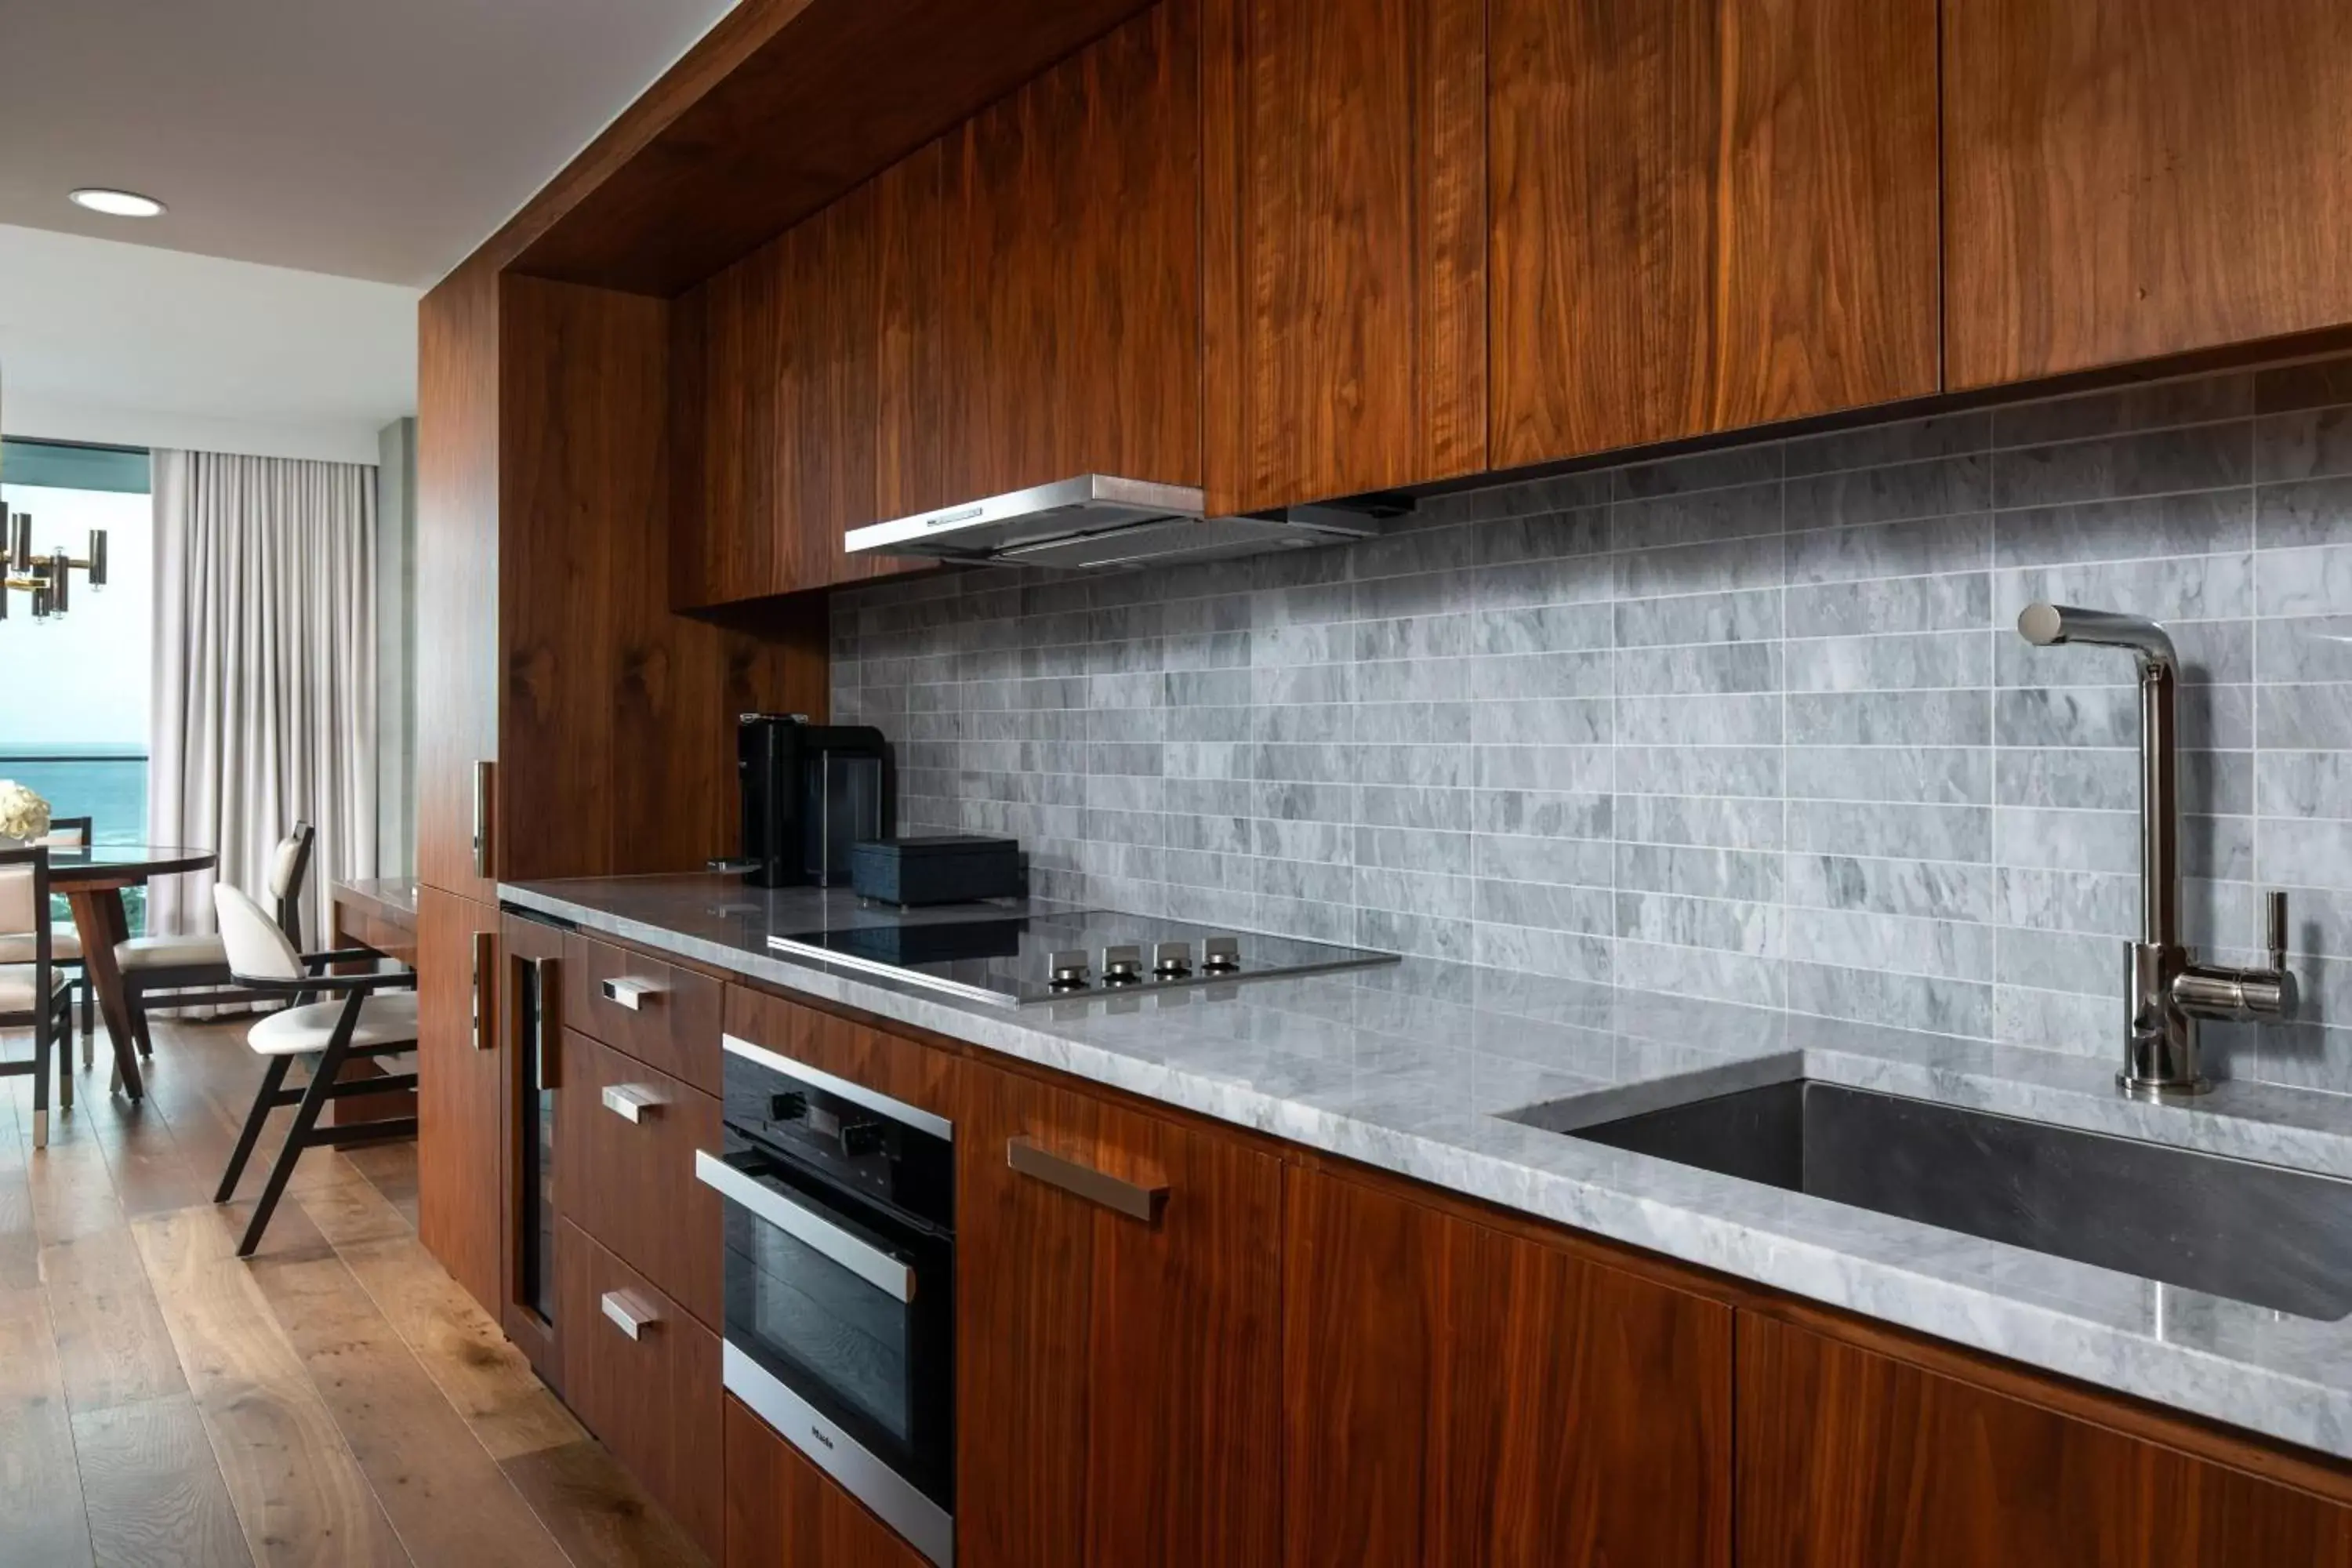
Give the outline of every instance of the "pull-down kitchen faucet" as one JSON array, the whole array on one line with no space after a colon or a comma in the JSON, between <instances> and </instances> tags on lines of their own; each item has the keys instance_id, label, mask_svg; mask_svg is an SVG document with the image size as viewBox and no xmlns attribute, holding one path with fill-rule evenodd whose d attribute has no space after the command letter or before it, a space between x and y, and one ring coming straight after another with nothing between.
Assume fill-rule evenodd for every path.
<instances>
[{"instance_id":1,"label":"pull-down kitchen faucet","mask_svg":"<svg viewBox=\"0 0 2352 1568\"><path fill-rule=\"evenodd\" d=\"M2273 889L2264 898L2268 966L2257 969L2200 964L2180 942L2176 718L2179 658L2168 634L2157 623L2128 614L2034 603L2019 616L2018 629L2028 642L2045 647L2072 643L2128 648L2137 656L2141 700L2141 928L2138 940L2126 945L2126 1002L2127 1010L2126 1062L2117 1083L2132 1098L2153 1099L2202 1093L2210 1086L2200 1071L2198 1033L2200 1018L2276 1023L2293 1017L2297 1005L2296 981L2285 966L2286 894Z\"/></svg>"}]
</instances>

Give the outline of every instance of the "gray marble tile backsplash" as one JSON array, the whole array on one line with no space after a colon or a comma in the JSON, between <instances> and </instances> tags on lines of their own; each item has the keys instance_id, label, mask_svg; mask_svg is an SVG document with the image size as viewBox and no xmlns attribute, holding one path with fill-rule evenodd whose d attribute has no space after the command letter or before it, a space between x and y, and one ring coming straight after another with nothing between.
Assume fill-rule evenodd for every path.
<instances>
[{"instance_id":1,"label":"gray marble tile backsplash","mask_svg":"<svg viewBox=\"0 0 2352 1568\"><path fill-rule=\"evenodd\" d=\"M2182 647L2186 898L2190 939L2221 954L2248 952L2260 885L2288 887L2307 1018L2284 1031L2207 1030L2220 1072L2352 1093L2352 357L2221 374L1791 439L1474 491L1427 502L1403 530L1354 547L1100 577L974 570L845 592L834 601L834 716L879 725L898 743L906 828L1008 832L1028 842L1039 891L1147 912L1286 931L1490 965L2092 1054L2118 1049L2123 938L2137 927L2137 711L2126 655L2027 646L2011 628L2024 604L2046 597L2157 616Z\"/></svg>"}]
</instances>

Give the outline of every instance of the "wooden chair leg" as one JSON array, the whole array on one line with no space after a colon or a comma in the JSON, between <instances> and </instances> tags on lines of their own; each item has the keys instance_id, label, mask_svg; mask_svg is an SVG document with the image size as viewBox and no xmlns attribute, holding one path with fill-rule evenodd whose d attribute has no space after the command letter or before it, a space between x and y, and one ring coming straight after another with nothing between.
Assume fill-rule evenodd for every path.
<instances>
[{"instance_id":1,"label":"wooden chair leg","mask_svg":"<svg viewBox=\"0 0 2352 1568\"><path fill-rule=\"evenodd\" d=\"M90 1047L89 1042L94 1032L95 993L86 964L79 978L79 1029L84 1041L83 1047L86 1053ZM89 1063L86 1056L85 1066Z\"/></svg>"},{"instance_id":2,"label":"wooden chair leg","mask_svg":"<svg viewBox=\"0 0 2352 1568\"><path fill-rule=\"evenodd\" d=\"M229 1202L287 1076L291 1058L278 1055L270 1058L261 1084L236 1142L214 1200L217 1204Z\"/></svg>"}]
</instances>

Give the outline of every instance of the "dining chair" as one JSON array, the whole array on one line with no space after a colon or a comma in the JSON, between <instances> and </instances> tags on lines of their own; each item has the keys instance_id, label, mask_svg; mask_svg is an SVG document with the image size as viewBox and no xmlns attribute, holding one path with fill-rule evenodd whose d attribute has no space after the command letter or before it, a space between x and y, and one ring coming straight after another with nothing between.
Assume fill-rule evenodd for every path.
<instances>
[{"instance_id":1,"label":"dining chair","mask_svg":"<svg viewBox=\"0 0 2352 1568\"><path fill-rule=\"evenodd\" d=\"M94 991L88 979L79 932L69 924L52 929L52 961L79 991L80 1029L86 1037L93 1031ZM80 848L93 841L93 818L89 816L52 817L48 832L32 842L48 848ZM32 963L33 935L29 929L16 930L13 919L0 919L0 964L17 964ZM11 874L20 879L27 874L21 871Z\"/></svg>"},{"instance_id":2,"label":"dining chair","mask_svg":"<svg viewBox=\"0 0 2352 1568\"><path fill-rule=\"evenodd\" d=\"M174 995L162 1005L198 1005L276 999L234 986L223 938L211 933L193 935L147 935L117 943L115 953L132 1034L140 1057L152 1058L148 997L158 994L194 991L196 994ZM299 820L274 850L268 884L279 931L299 949L300 939L300 902L315 837L313 827Z\"/></svg>"},{"instance_id":3,"label":"dining chair","mask_svg":"<svg viewBox=\"0 0 2352 1568\"><path fill-rule=\"evenodd\" d=\"M294 1104L296 1114L238 1247L237 1257L249 1257L257 1247L304 1150L415 1136L418 1121L414 1115L327 1127L317 1125L327 1100L415 1089L415 1070L343 1082L339 1076L347 1059L415 1053L419 1032L414 970L337 974L324 973L330 965L381 958L373 949L352 949L308 954L248 895L229 884L214 889L217 921L234 984L247 991L295 1004L259 1018L247 1032L247 1046L268 1061L263 1078L215 1196L215 1203L229 1202L271 1110ZM299 1089L285 1085L290 1065L298 1056L308 1059L308 1080ZM335 999L307 1002L314 993Z\"/></svg>"},{"instance_id":4,"label":"dining chair","mask_svg":"<svg viewBox=\"0 0 2352 1568\"><path fill-rule=\"evenodd\" d=\"M49 900L48 847L37 845L0 852L0 928L27 930L31 941L31 961L0 966L0 1028L32 1027L33 1055L30 1063L0 1063L0 1077L30 1075L34 1080L33 1140L36 1149L47 1146L49 1072L53 1055L58 1058L58 1094L62 1107L71 1107L72 1083L68 1056L58 1048L60 1038L70 1039L72 1028L72 986L56 966Z\"/></svg>"}]
</instances>

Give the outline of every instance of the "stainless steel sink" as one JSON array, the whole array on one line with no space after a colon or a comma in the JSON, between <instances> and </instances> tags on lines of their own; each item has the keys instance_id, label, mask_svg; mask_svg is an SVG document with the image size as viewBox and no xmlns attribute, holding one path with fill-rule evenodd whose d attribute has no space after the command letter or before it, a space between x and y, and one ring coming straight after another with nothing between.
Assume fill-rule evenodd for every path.
<instances>
[{"instance_id":1,"label":"stainless steel sink","mask_svg":"<svg viewBox=\"0 0 2352 1568\"><path fill-rule=\"evenodd\" d=\"M1563 1104L1513 1111L1508 1119L1606 1144L2308 1318L2335 1321L2352 1311L2352 1181L1801 1079L1584 1127L1561 1127Z\"/></svg>"}]
</instances>

